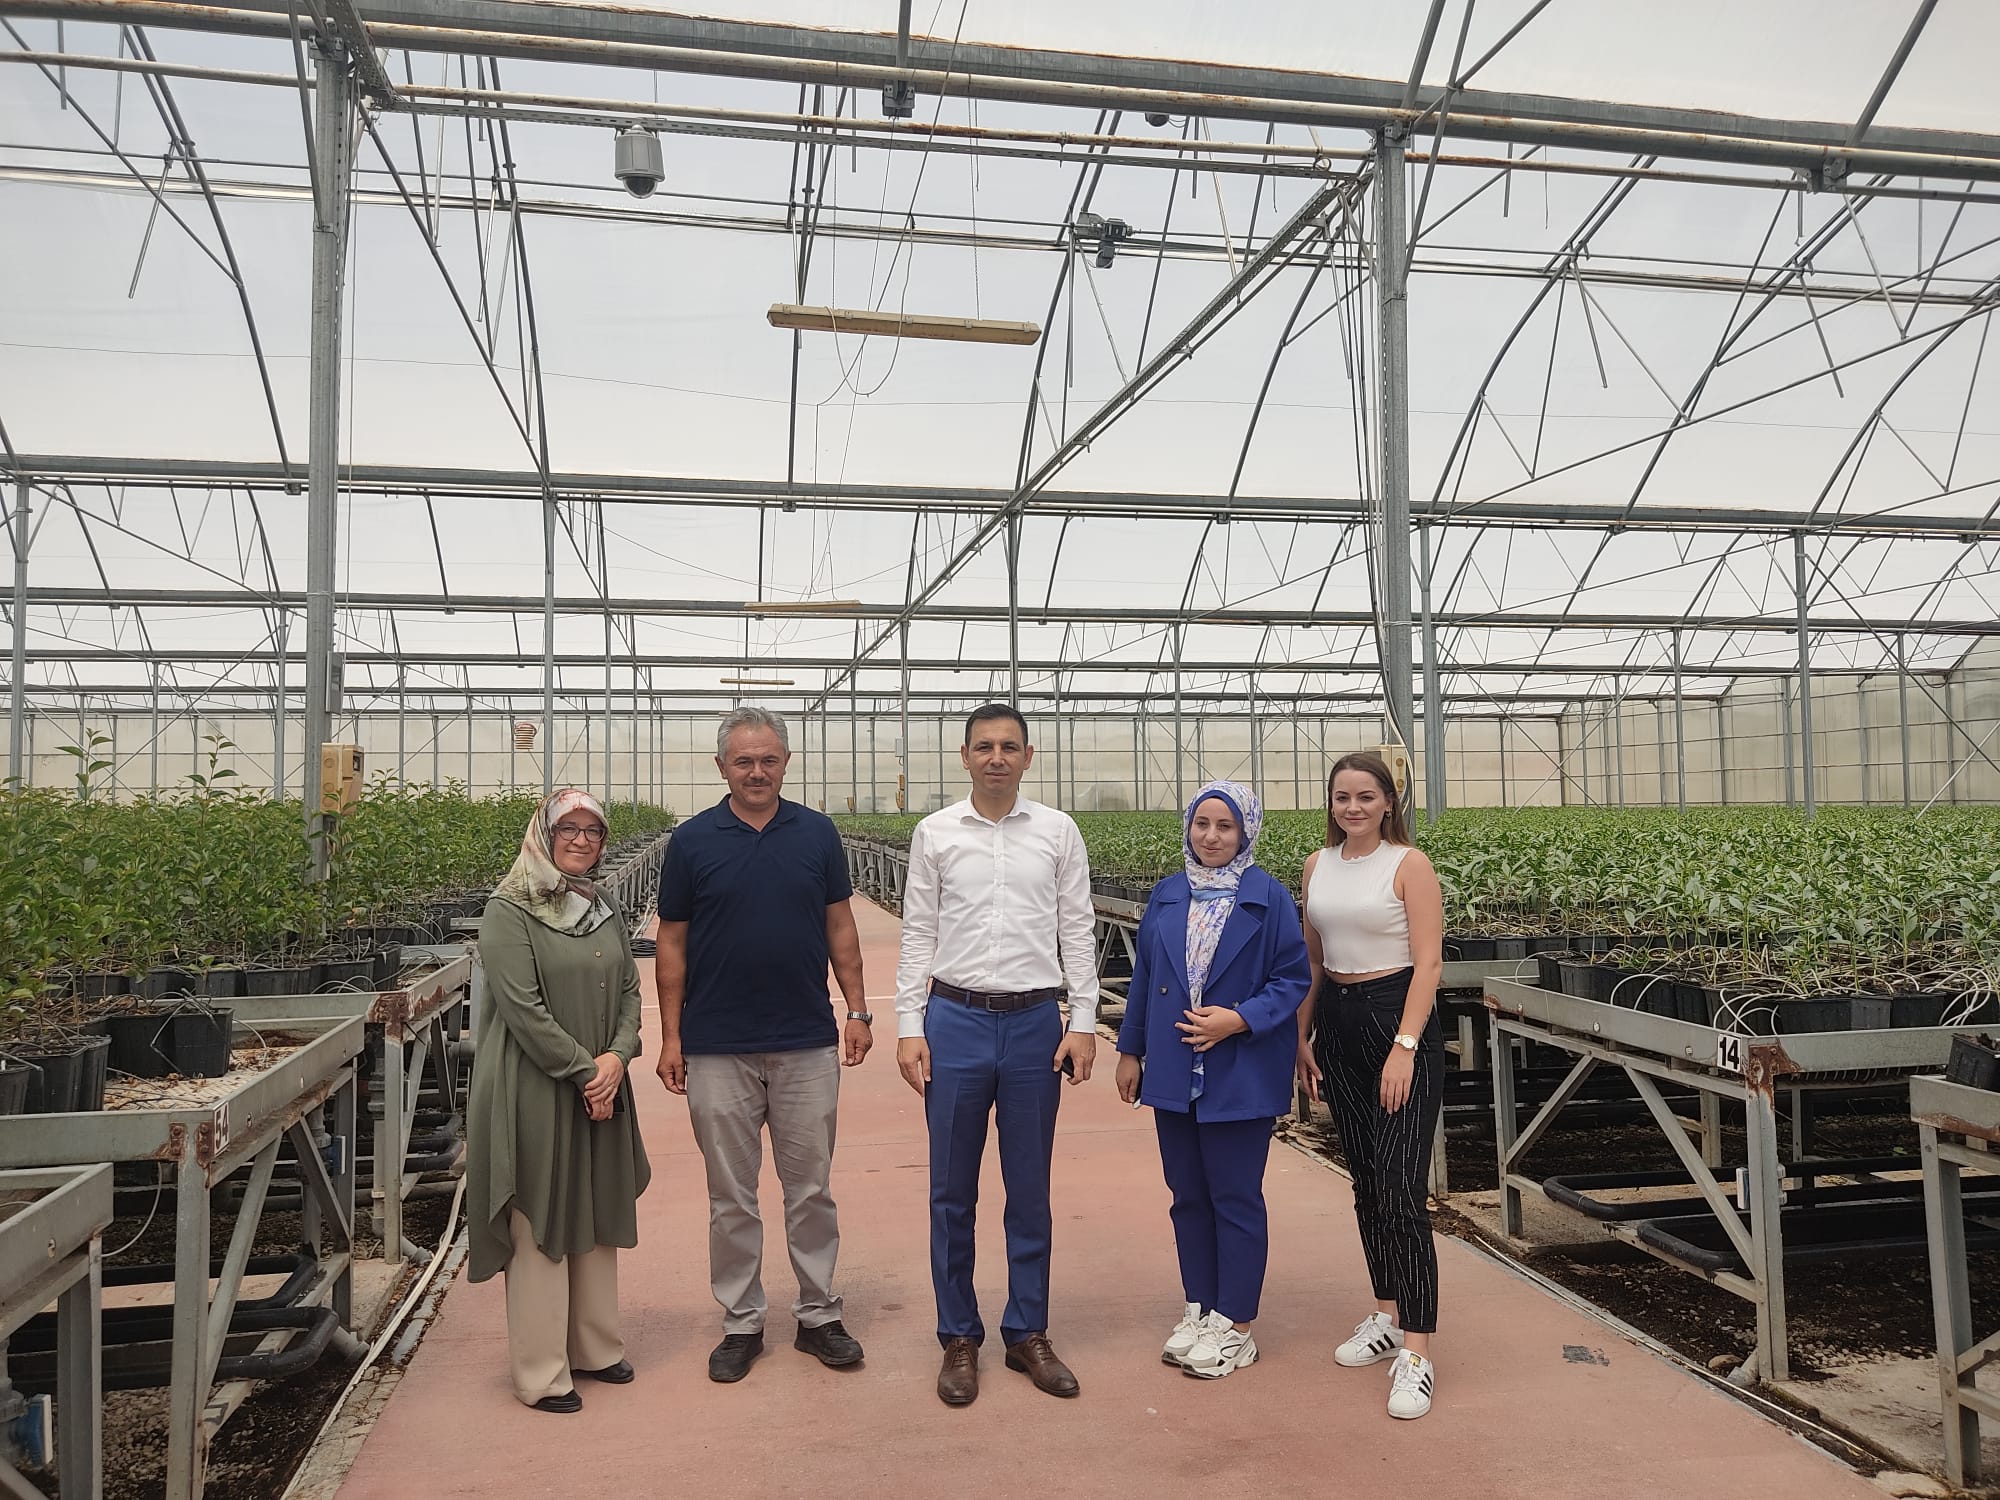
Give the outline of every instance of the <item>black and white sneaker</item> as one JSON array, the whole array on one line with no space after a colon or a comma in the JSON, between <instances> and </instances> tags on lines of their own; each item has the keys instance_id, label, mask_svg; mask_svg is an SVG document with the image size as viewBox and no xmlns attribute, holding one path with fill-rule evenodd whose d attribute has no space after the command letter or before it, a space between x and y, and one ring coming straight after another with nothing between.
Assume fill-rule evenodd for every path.
<instances>
[{"instance_id":1,"label":"black and white sneaker","mask_svg":"<svg viewBox=\"0 0 2000 1500\"><path fill-rule=\"evenodd\" d=\"M1404 1335L1388 1314L1373 1312L1357 1326L1352 1336L1336 1348L1334 1358L1338 1364L1347 1367L1365 1367L1393 1357L1404 1347Z\"/></svg>"},{"instance_id":2,"label":"black and white sneaker","mask_svg":"<svg viewBox=\"0 0 2000 1500\"><path fill-rule=\"evenodd\" d=\"M1391 1375L1391 1389L1386 1409L1391 1417L1401 1419L1420 1419L1431 1409L1434 1386L1434 1370L1430 1360L1407 1349L1398 1353Z\"/></svg>"}]
</instances>

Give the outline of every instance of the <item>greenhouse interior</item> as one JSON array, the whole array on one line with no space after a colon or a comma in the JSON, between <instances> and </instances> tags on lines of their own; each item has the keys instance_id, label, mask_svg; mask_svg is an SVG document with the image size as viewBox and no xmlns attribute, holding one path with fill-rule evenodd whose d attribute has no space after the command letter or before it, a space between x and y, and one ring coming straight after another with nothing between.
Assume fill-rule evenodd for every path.
<instances>
[{"instance_id":1,"label":"greenhouse interior","mask_svg":"<svg viewBox=\"0 0 2000 1500\"><path fill-rule=\"evenodd\" d=\"M1065 1131L1133 1132L1110 1077L1148 903L1197 855L1182 813L1214 781L1252 787L1268 814L1257 862L1302 899L1306 860L1334 840L1332 767L1378 753L1442 890L1444 1095L1427 1187L1449 1295L1485 1309L1441 1340L1440 1409L1391 1463L1502 1495L1715 1493L1960 1494L2000 1476L2000 1120L2000 355L1987 346L2000 301L2000 14L1977 0L1695 0L1669 7L1549 1L721 0L718 16L597 0L0 0L0 493L11 550L8 792L0 822L0 1492L50 1496L399 1497L520 1481L563 1495L617 1474L607 1453L566 1470L505 1393L504 1313L464 1270L482 912L556 791L587 791L606 826L597 878L636 942L649 1055L661 1037L652 921L674 829L724 801L722 716L761 707L784 725L783 793L839 830L875 1010L889 1011L919 819L966 807L972 710L1009 704L1034 747L1020 793L1075 818L1090 865L1101 1079L1065 1097ZM1033 1421L1080 1445L1137 1421L1129 1465L1079 1471L1080 1494L1201 1494L1200 1388L1113 1377L1123 1327L1106 1323L1083 1402L931 1428L929 1330L882 1298L922 1305L923 1229L852 1251L855 1330L916 1351L871 1375L859 1450L830 1452L826 1481L876 1482L882 1454L1005 1469ZM656 1173L624 1300L694 1423L715 1494L805 1494L769 1432L828 1391L761 1377L723 1407L689 1351L708 1318L700 1165L652 1057L628 1063ZM1329 1171L1276 1183L1265 1369L1272 1451L1230 1472L1260 1491L1371 1432L1348 1417L1315 1325L1363 1279L1328 1102L1301 1087L1273 1137ZM1149 1127L1129 1161L1055 1139L1059 1221L1097 1298L1165 1228ZM837 1170L848 1215L920 1215L925 1119L884 1056L841 1080L851 1118L910 1157ZM1572 1401L1595 1479L1537 1471L1521 1434Z\"/></svg>"}]
</instances>

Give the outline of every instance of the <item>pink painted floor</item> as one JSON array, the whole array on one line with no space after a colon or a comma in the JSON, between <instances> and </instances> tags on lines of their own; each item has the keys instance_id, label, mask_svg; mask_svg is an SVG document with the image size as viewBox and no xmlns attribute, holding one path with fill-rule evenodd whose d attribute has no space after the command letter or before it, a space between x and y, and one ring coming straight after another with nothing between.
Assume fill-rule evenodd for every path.
<instances>
[{"instance_id":1,"label":"pink painted floor","mask_svg":"<svg viewBox=\"0 0 2000 1500\"><path fill-rule=\"evenodd\" d=\"M1405 1424L1386 1417L1387 1366L1343 1371L1329 1353L1370 1305L1346 1180L1288 1148L1275 1149L1268 1178L1274 1253L1257 1335L1262 1361L1219 1382L1197 1382L1160 1363L1157 1348L1180 1312L1180 1291L1150 1120L1116 1101L1107 1043L1094 1079L1065 1092L1055 1160L1056 1247L1051 1337L1084 1386L1078 1400L1055 1401L1003 1366L996 1338L983 1350L981 1398L969 1409L946 1409L932 1393L939 1356L927 1268L926 1156L920 1105L893 1068L895 919L857 900L879 1046L860 1069L846 1073L834 1183L841 1207L846 1324L869 1350L862 1367L836 1373L791 1348L790 1281L775 1179L766 1163L768 1351L740 1385L708 1382L705 1355L721 1334L706 1275L706 1195L683 1101L667 1094L646 1060L634 1071L655 1177L641 1204L641 1245L622 1260L622 1300L636 1383L619 1389L584 1383L585 1411L572 1417L534 1413L516 1404L507 1385L501 1281L456 1286L340 1491L345 1500L466 1495L555 1496L698 1494L706 1496L982 1495L1045 1490L1077 1497L1436 1493L1549 1500L1694 1494L1879 1500L1879 1491L1823 1455L1450 1239L1439 1240L1445 1325L1437 1341L1438 1405L1426 1420ZM997 1173L990 1145L977 1277L989 1327L996 1327L1005 1291ZM1600 1350L1608 1363L1572 1363L1565 1346Z\"/></svg>"}]
</instances>

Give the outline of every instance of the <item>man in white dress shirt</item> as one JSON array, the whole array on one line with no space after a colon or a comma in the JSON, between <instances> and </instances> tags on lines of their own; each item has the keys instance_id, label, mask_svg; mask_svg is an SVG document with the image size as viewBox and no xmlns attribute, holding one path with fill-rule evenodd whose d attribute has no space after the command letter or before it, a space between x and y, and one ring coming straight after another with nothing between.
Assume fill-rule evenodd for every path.
<instances>
[{"instance_id":1,"label":"man in white dress shirt","mask_svg":"<svg viewBox=\"0 0 2000 1500\"><path fill-rule=\"evenodd\" d=\"M972 779L971 797L924 818L912 835L897 980L898 1066L924 1098L930 1150L931 1260L943 1361L937 1391L946 1405L963 1406L977 1398L978 1350L985 1332L973 1288L974 1228L980 1167L990 1118L997 1117L1010 1291L1001 1326L1007 1364L1053 1396L1075 1396L1079 1385L1046 1338L1052 1224L1048 1185L1062 1074L1079 1084L1092 1073L1098 996L1093 909L1085 850L1077 825L1067 814L1020 796L1020 783L1034 756L1024 718L1008 704L982 706L969 717L961 758ZM1066 1030L1057 1002L1066 992L1071 1006Z\"/></svg>"}]
</instances>

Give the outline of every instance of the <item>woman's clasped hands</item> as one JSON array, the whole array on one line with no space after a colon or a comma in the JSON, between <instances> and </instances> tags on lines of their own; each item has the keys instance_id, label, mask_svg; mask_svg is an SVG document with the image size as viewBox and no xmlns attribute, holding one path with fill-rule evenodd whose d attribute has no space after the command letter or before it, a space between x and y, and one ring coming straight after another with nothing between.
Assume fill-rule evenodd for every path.
<instances>
[{"instance_id":1,"label":"woman's clasped hands","mask_svg":"<svg viewBox=\"0 0 2000 1500\"><path fill-rule=\"evenodd\" d=\"M580 1084L588 1116L593 1121L608 1120L613 1113L616 1097L624 1077L625 1067L623 1060L615 1053L607 1052L595 1058L595 1073L591 1079Z\"/></svg>"}]
</instances>

